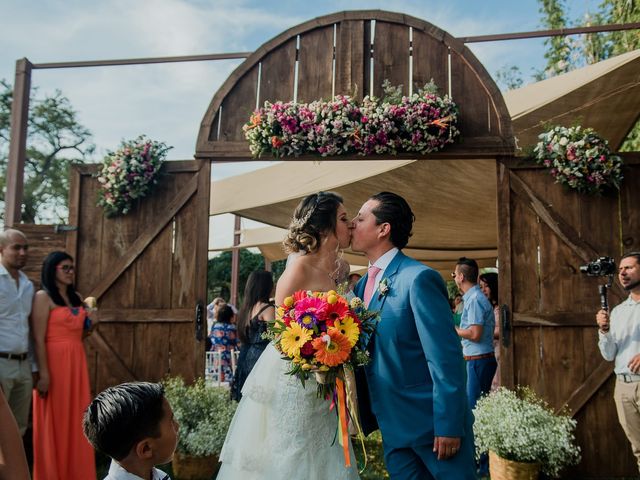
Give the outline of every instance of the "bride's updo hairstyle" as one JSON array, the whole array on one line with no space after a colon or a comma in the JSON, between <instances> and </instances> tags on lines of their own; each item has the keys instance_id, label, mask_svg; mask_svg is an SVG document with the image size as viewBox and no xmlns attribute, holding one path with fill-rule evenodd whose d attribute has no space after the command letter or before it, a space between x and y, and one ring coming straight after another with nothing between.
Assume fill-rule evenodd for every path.
<instances>
[{"instance_id":1,"label":"bride's updo hairstyle","mask_svg":"<svg viewBox=\"0 0 640 480\"><path fill-rule=\"evenodd\" d=\"M332 192L320 192L305 197L299 204L295 210L285 239L283 243L287 253L302 252L312 253L319 248L322 236L330 232L335 232L337 211L343 200L340 196Z\"/></svg>"}]
</instances>

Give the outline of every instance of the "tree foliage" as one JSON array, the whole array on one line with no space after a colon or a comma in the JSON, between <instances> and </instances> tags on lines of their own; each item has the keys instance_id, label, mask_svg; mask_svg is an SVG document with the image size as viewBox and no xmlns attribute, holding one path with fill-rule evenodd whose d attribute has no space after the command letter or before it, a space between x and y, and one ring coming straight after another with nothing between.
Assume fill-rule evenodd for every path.
<instances>
[{"instance_id":1,"label":"tree foliage","mask_svg":"<svg viewBox=\"0 0 640 480\"><path fill-rule=\"evenodd\" d=\"M24 191L22 220L27 223L64 221L68 208L69 169L72 164L83 163L93 153L95 146L91 141L91 132L79 123L77 114L70 102L60 91L41 97L37 97L37 89L33 89L30 101L25 168L24 173ZM0 80L0 201L4 203L6 188L6 175L8 159L11 109L13 94L11 85L4 80Z\"/></svg>"},{"instance_id":2,"label":"tree foliage","mask_svg":"<svg viewBox=\"0 0 640 480\"><path fill-rule=\"evenodd\" d=\"M231 276L232 254L230 251L226 251L208 261L208 302L212 301L214 298L219 296L229 300L231 289ZM240 259L239 284L238 291L239 303L241 303L242 297L248 276L252 272L256 270L264 269L264 259L262 255L254 253L246 249L240 249ZM286 261L272 262L272 270L275 283L284 270Z\"/></svg>"}]
</instances>

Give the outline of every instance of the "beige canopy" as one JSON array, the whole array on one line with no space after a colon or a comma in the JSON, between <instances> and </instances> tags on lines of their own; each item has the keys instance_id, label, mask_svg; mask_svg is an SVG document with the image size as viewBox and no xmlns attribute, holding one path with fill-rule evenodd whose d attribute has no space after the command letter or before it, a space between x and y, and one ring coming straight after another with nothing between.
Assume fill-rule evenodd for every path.
<instances>
[{"instance_id":1,"label":"beige canopy","mask_svg":"<svg viewBox=\"0 0 640 480\"><path fill-rule=\"evenodd\" d=\"M542 132L547 124L558 124L568 126L578 123L584 127L591 127L608 140L612 149L617 150L623 141L640 117L640 50L635 50L567 73L514 90L508 91L503 94L506 104L511 116L514 133L521 148L534 144L537 140L537 135Z\"/></svg>"},{"instance_id":2,"label":"beige canopy","mask_svg":"<svg viewBox=\"0 0 640 480\"><path fill-rule=\"evenodd\" d=\"M472 160L444 160L432 161L396 160L365 161L351 160L312 162L284 162L246 174L213 182L211 214L232 213L281 228L286 227L300 198L308 194L324 190L331 190L343 196L348 213L354 215L371 194L384 190L399 192L408 199L416 216L414 232L406 252L443 272L449 272L460 255L476 258L482 266L495 266L497 221L495 194L496 188L496 169L494 160L476 159ZM252 233L263 236L264 241L256 240L250 232L243 239L242 246L259 246L272 260L284 256L279 246L271 241L274 235L279 236L280 243L284 235L276 230L262 231ZM366 260L349 258L350 263L366 265Z\"/></svg>"}]
</instances>

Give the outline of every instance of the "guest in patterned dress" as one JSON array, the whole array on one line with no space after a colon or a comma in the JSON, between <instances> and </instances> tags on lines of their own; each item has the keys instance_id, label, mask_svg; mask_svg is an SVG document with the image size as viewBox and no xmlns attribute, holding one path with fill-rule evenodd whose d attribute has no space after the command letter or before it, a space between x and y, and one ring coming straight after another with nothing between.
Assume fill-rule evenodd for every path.
<instances>
[{"instance_id":1,"label":"guest in patterned dress","mask_svg":"<svg viewBox=\"0 0 640 480\"><path fill-rule=\"evenodd\" d=\"M234 313L232 308L229 304L224 304L218 308L216 321L213 325L209 337L212 344L210 351L219 352L221 353L220 363L221 361L220 370L221 376L220 381L225 382L231 382L233 377L232 360L232 352L237 350L237 329L233 322Z\"/></svg>"}]
</instances>

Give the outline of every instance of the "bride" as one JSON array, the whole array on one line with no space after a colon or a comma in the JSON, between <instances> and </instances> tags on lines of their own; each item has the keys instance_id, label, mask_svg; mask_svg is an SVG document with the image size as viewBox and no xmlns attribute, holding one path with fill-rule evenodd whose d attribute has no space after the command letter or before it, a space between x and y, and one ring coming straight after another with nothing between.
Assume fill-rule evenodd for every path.
<instances>
[{"instance_id":1,"label":"bride","mask_svg":"<svg viewBox=\"0 0 640 480\"><path fill-rule=\"evenodd\" d=\"M328 400L317 398L315 380L309 380L304 388L295 376L286 375L289 365L271 343L261 356L247 379L242 391L243 395L229 429L220 457L222 464L217 480L294 480L359 479L351 446L352 467L346 467L342 449L337 440L337 417ZM286 297L299 290L327 291L335 288L340 267L339 251L350 245L350 222L340 196L331 192L322 192L305 197L295 210L284 245L293 256L276 285L276 305L281 305Z\"/></svg>"}]
</instances>

